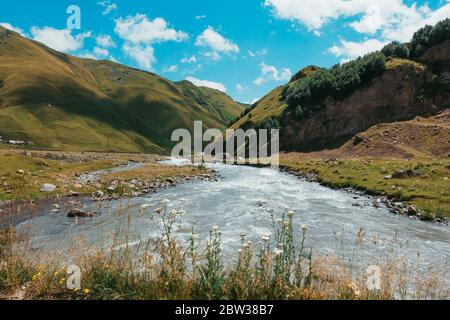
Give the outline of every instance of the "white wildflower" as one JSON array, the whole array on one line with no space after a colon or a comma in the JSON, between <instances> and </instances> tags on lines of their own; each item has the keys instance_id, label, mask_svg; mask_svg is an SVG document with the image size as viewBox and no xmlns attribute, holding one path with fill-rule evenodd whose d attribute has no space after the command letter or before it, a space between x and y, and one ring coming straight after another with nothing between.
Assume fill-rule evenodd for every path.
<instances>
[{"instance_id":1,"label":"white wildflower","mask_svg":"<svg viewBox=\"0 0 450 320\"><path fill-rule=\"evenodd\" d=\"M283 250L277 249L274 250L274 255L277 256L279 256L283 254Z\"/></svg>"},{"instance_id":2,"label":"white wildflower","mask_svg":"<svg viewBox=\"0 0 450 320\"><path fill-rule=\"evenodd\" d=\"M170 200L166 199L163 199L160 203L161 205L166 206L169 204L170 204Z\"/></svg>"}]
</instances>

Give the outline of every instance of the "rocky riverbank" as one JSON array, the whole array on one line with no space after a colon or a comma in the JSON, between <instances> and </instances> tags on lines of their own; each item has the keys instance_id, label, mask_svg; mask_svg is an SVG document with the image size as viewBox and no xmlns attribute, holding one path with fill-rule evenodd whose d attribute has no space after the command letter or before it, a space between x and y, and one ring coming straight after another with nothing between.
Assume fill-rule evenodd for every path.
<instances>
[{"instance_id":1,"label":"rocky riverbank","mask_svg":"<svg viewBox=\"0 0 450 320\"><path fill-rule=\"evenodd\" d=\"M379 194L365 190L360 189L353 187L340 187L339 185L325 181L316 173L312 173L292 168L286 165L280 166L280 170L287 173L309 182L314 182L330 188L344 190L355 195L355 200L363 196L373 200L370 204L376 208L383 206L388 208L391 213L407 217L413 220L430 221L446 225L450 224L448 219L441 217L435 217L431 219L423 214L420 209L413 205L395 198L395 197L383 194ZM397 172L392 175L384 177L388 180L405 172L410 172L406 170ZM355 207L361 205L355 203Z\"/></svg>"},{"instance_id":2,"label":"rocky riverbank","mask_svg":"<svg viewBox=\"0 0 450 320\"><path fill-rule=\"evenodd\" d=\"M210 181L215 181L219 178L215 172L204 167L184 166L183 167L160 164L158 159L150 162L138 160L117 163L111 168L93 171L71 172L71 176L60 174L60 179L52 183L47 182L39 185L39 191L43 196L36 199L27 200L22 198L0 201L0 226L14 225L33 217L47 214L51 215L64 214L73 217L93 217L95 212L84 211L85 204L94 201L107 201L146 196L166 188L174 187L180 184L195 180ZM22 176L26 173L14 173Z\"/></svg>"}]
</instances>

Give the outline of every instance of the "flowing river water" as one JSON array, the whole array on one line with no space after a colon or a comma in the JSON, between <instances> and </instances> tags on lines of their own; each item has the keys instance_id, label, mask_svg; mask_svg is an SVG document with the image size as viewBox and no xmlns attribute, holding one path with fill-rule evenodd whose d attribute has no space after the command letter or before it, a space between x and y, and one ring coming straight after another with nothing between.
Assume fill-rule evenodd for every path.
<instances>
[{"instance_id":1,"label":"flowing river water","mask_svg":"<svg viewBox=\"0 0 450 320\"><path fill-rule=\"evenodd\" d=\"M186 212L177 227L177 234L182 241L189 238L193 222L201 239L206 239L213 225L217 225L222 233L224 256L235 257L240 246L240 235L245 232L256 245L263 235L272 233L272 213L275 217L289 209L295 210L294 222L296 236L301 237L301 224L308 225L306 244L316 254L324 255L336 253L345 261L365 267L392 253L409 256L424 271L431 266L450 271L450 227L438 224L417 221L391 214L384 206L377 208L373 206L374 198L326 188L318 184L305 181L274 169L215 164L211 167L222 177L218 182L194 181L144 197L107 202L102 204L90 203L87 208L101 213L96 217L83 219L67 218L64 214L56 215L45 214L28 220L18 225L18 230L31 235L29 244L33 252L59 253L64 257L84 243L82 247L94 250L101 248L119 248L125 245L134 246L162 235L160 225L149 218L152 209L160 206L160 200L167 199L171 201L170 207L177 207L180 199L187 199L183 207ZM129 235L125 243L117 242L114 236L118 231L118 225ZM356 234L363 230L365 240L361 245L355 245ZM150 206L144 213L140 208L145 204Z\"/></svg>"}]
</instances>

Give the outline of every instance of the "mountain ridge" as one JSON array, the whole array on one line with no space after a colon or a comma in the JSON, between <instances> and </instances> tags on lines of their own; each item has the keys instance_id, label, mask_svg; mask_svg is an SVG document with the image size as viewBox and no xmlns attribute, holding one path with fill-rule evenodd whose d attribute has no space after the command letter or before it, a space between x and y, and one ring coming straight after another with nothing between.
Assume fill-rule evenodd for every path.
<instances>
[{"instance_id":1,"label":"mountain ridge","mask_svg":"<svg viewBox=\"0 0 450 320\"><path fill-rule=\"evenodd\" d=\"M282 151L310 152L341 147L356 135L378 124L412 120L417 116L433 116L450 108L450 19L445 19L434 27L426 27L416 32L411 42L407 44L392 43L379 51L362 57L350 62L327 69L311 66L302 69L285 85L275 89L244 112L231 128L280 128L280 143Z\"/></svg>"},{"instance_id":2,"label":"mountain ridge","mask_svg":"<svg viewBox=\"0 0 450 320\"><path fill-rule=\"evenodd\" d=\"M229 121L241 113L246 106L235 101L227 95L216 90L203 87L198 87L186 81L181 81L176 83L150 72L128 67L111 61L77 58L54 50L38 42L27 39L12 31L0 27L0 136L10 139L29 140L39 147L55 149L78 149L88 151L108 151L127 152L131 151L167 153L173 144L170 140L171 132L178 128L192 129L194 120L202 120L206 128L225 128Z\"/></svg>"}]
</instances>

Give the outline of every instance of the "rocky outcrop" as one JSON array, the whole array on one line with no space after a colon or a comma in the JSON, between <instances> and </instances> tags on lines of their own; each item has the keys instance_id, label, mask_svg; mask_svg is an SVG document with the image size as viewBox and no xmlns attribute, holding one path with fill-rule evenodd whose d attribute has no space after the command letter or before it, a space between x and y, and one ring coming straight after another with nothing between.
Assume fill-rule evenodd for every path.
<instances>
[{"instance_id":1,"label":"rocky outcrop","mask_svg":"<svg viewBox=\"0 0 450 320\"><path fill-rule=\"evenodd\" d=\"M382 76L375 79L368 85L356 91L351 95L343 100L337 101L327 97L322 108L307 118L300 121L290 120L283 124L280 140L282 149L299 151L318 150L328 147L336 147L343 144L356 134L364 131L374 125L382 123L388 123L413 119L417 116L432 116L450 107L450 91L439 87L450 84L450 70L445 62L450 61L450 40L427 51L420 60L425 64L399 59L390 62L387 69ZM436 88L437 83L439 90L432 90L429 88Z\"/></svg>"}]
</instances>

